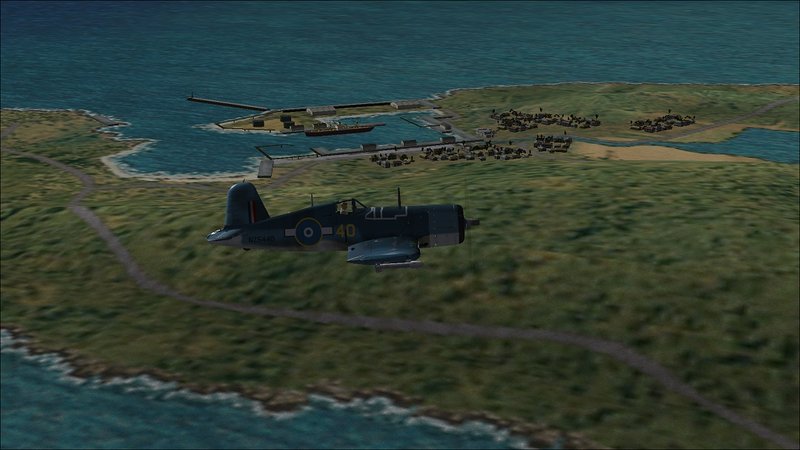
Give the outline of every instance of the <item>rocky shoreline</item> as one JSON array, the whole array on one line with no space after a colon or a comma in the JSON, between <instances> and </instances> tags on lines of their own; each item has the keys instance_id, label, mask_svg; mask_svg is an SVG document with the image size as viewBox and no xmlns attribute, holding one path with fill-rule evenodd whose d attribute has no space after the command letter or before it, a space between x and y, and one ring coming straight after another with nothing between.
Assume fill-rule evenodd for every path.
<instances>
[{"instance_id":1,"label":"rocky shoreline","mask_svg":"<svg viewBox=\"0 0 800 450\"><path fill-rule=\"evenodd\" d=\"M529 448L550 448L557 447L566 449L583 448L599 449L606 448L576 433L567 432L541 424L528 423L517 419L505 419L488 412L452 412L429 406L420 406L423 402L421 398L407 396L388 388L351 389L344 386L339 381L322 379L318 383L307 385L303 391L260 387L256 388L235 384L206 384L193 382L182 376L155 369L145 369L110 366L103 362L89 358L71 349L47 348L22 328L13 324L1 323L0 328L10 334L15 341L12 347L24 347L30 355L55 354L71 367L70 376L84 379L96 377L103 381L108 381L114 378L127 378L146 376L162 382L174 382L182 388L200 395L208 395L218 393L236 393L245 398L256 401L267 411L276 413L296 411L309 404L309 395L321 395L345 403L360 399L364 400L376 397L388 398L392 403L400 407L413 409L412 416L433 418L454 426L474 421L486 423L525 439Z\"/></svg>"}]
</instances>

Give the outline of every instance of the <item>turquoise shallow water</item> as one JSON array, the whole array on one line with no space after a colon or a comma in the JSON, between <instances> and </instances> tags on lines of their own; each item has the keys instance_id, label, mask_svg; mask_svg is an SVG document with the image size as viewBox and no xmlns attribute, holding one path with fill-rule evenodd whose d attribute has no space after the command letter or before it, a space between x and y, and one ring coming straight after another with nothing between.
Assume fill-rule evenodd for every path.
<instances>
[{"instance_id":1,"label":"turquoise shallow water","mask_svg":"<svg viewBox=\"0 0 800 450\"><path fill-rule=\"evenodd\" d=\"M718 143L692 142L681 143L673 142L665 142L654 140L650 142L631 144L621 142L601 141L586 139L591 142L601 142L605 145L617 147L625 147L633 145L652 145L676 148L701 153L711 153L753 157L777 162L797 164L800 160L800 133L753 128L747 128L732 138Z\"/></svg>"},{"instance_id":2,"label":"turquoise shallow water","mask_svg":"<svg viewBox=\"0 0 800 450\"><path fill-rule=\"evenodd\" d=\"M210 131L208 124L247 112L187 102L188 94L275 107L317 105L427 97L452 89L504 84L623 81L637 83L799 83L800 66L799 2L356 2L235 3L191 2L5 2L0 3L0 107L86 109L131 123L118 129L124 137L154 140L143 151L121 159L129 169L147 173L198 174L254 170L257 145L291 144L286 153L316 144L330 149L355 146L365 141L397 142L401 139L436 137L434 133L389 117L375 120L396 124L362 135L318 138ZM254 413L248 405L236 406L237 401L180 396L169 389L139 388L136 381L110 386L70 382L48 361L28 360L16 353L2 353L2 447L94 446L169 447L184 445L210 447L395 446L484 447L496 442L494 433L446 429L417 423L382 405L341 409L319 401L307 412L279 420ZM686 144L691 150L730 153L760 149L759 157L797 163L796 135L749 129L736 138L723 144ZM501 437L500 447L513 443Z\"/></svg>"},{"instance_id":3,"label":"turquoise shallow water","mask_svg":"<svg viewBox=\"0 0 800 450\"><path fill-rule=\"evenodd\" d=\"M748 128L733 138L720 143L668 143L669 146L701 153L721 153L733 155L755 157L785 163L800 163L800 133L768 130L764 129Z\"/></svg>"}]
</instances>

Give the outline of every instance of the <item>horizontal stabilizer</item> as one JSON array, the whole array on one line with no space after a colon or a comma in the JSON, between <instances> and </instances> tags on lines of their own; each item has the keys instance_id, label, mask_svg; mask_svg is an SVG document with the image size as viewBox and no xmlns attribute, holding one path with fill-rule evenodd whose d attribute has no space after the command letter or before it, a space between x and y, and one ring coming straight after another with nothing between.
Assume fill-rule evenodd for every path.
<instances>
[{"instance_id":1,"label":"horizontal stabilizer","mask_svg":"<svg viewBox=\"0 0 800 450\"><path fill-rule=\"evenodd\" d=\"M472 227L479 226L480 224L480 219L465 219L465 224L467 229L471 228Z\"/></svg>"}]
</instances>

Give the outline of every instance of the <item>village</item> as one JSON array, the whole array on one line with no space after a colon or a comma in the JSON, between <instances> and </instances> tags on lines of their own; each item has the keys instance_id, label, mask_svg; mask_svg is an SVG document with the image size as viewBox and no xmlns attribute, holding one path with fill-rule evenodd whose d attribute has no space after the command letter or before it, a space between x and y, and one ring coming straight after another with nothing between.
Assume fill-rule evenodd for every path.
<instances>
[{"instance_id":1,"label":"village","mask_svg":"<svg viewBox=\"0 0 800 450\"><path fill-rule=\"evenodd\" d=\"M652 119L636 120L630 122L630 129L644 131L650 133L660 132L673 129L673 127L682 127L694 124L696 121L694 116L683 116L671 113L671 108L666 115Z\"/></svg>"},{"instance_id":2,"label":"village","mask_svg":"<svg viewBox=\"0 0 800 450\"><path fill-rule=\"evenodd\" d=\"M582 128L584 129L601 125L598 113L594 119L577 116L573 114L556 114L544 112L540 107L540 112L536 114L525 113L511 109L509 111L497 114L493 108L491 118L497 121L497 125L498 130L507 130L513 132L525 131L529 129L538 128L538 124L545 125L557 125L570 128Z\"/></svg>"},{"instance_id":3,"label":"village","mask_svg":"<svg viewBox=\"0 0 800 450\"><path fill-rule=\"evenodd\" d=\"M430 161L485 161L491 158L505 161L531 157L535 155L534 151L554 153L566 153L572 143L572 138L567 136L542 135L537 135L531 150L513 146L513 141L510 141L508 146L499 145L489 141L482 143L457 143L451 146L423 147L419 154L419 158ZM413 155L409 157L406 153L386 152L371 155L369 159L381 167L388 168L411 164L415 161Z\"/></svg>"}]
</instances>

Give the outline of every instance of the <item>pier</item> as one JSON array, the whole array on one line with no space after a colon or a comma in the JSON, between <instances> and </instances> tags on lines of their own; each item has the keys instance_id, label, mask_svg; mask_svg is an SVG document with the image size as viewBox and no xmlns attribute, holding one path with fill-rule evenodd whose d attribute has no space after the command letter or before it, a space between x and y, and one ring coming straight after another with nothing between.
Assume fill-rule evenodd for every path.
<instances>
[{"instance_id":1,"label":"pier","mask_svg":"<svg viewBox=\"0 0 800 450\"><path fill-rule=\"evenodd\" d=\"M273 110L267 107L210 99L191 96L186 100L195 102L242 109L252 110L261 112L278 111L286 113L306 111L310 106L300 107L281 108ZM335 109L356 108L382 106L391 106L393 102L389 101L379 101L375 102L369 102L329 105ZM432 109L438 108L428 100L419 100L421 106L428 106Z\"/></svg>"},{"instance_id":2,"label":"pier","mask_svg":"<svg viewBox=\"0 0 800 450\"><path fill-rule=\"evenodd\" d=\"M201 103L212 104L212 105L228 107L243 109L252 110L263 112L269 111L269 108L265 107L224 101L209 99L201 98L192 96L187 98L186 100Z\"/></svg>"},{"instance_id":3,"label":"pier","mask_svg":"<svg viewBox=\"0 0 800 450\"><path fill-rule=\"evenodd\" d=\"M357 148L332 151L322 147L314 147L310 148L312 153L293 155L272 156L267 154L264 146L259 146L255 148L269 159L273 161L275 165L282 165L293 161L314 160L318 161L356 158L380 152L395 152L400 154L423 150L423 148L434 148L445 147L460 144L461 145L485 141L482 139L465 139L463 140L454 140L451 142L435 141L419 143L415 143L408 145L384 144L376 145L374 149L366 150Z\"/></svg>"},{"instance_id":4,"label":"pier","mask_svg":"<svg viewBox=\"0 0 800 450\"><path fill-rule=\"evenodd\" d=\"M91 113L87 113L88 116L102 124L104 126L115 126L127 124L124 122L115 120L105 116L99 114Z\"/></svg>"},{"instance_id":5,"label":"pier","mask_svg":"<svg viewBox=\"0 0 800 450\"><path fill-rule=\"evenodd\" d=\"M271 178L273 173L274 161L271 159L267 159L265 158L260 161L258 173L257 178Z\"/></svg>"},{"instance_id":6,"label":"pier","mask_svg":"<svg viewBox=\"0 0 800 450\"><path fill-rule=\"evenodd\" d=\"M353 108L361 107L380 106L387 106L392 103L388 101L383 101L381 102L360 103L350 104L345 104L331 105L334 109ZM286 112L296 112L305 111L308 107L296 107L292 108L284 108L279 111Z\"/></svg>"}]
</instances>

